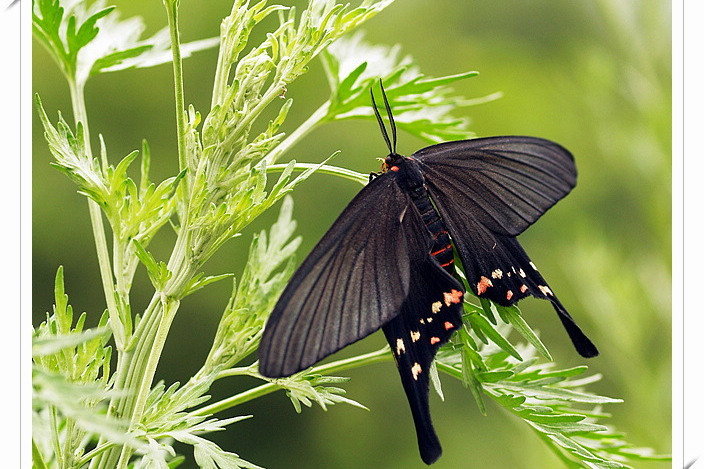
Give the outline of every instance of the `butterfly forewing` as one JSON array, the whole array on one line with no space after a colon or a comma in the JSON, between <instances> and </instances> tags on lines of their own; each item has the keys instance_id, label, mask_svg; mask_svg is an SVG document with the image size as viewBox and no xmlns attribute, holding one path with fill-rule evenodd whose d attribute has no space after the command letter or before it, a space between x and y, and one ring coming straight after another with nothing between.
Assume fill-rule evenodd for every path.
<instances>
[{"instance_id":1,"label":"butterfly forewing","mask_svg":"<svg viewBox=\"0 0 704 469\"><path fill-rule=\"evenodd\" d=\"M528 137L492 137L438 144L423 149L410 156L420 161L429 191L436 202L455 200L460 208L451 215L457 217L469 215L495 233L511 236L516 236L537 220L542 214L568 193L576 185L576 169L571 153L557 144L543 139Z\"/></svg>"},{"instance_id":2,"label":"butterfly forewing","mask_svg":"<svg viewBox=\"0 0 704 469\"><path fill-rule=\"evenodd\" d=\"M328 355L370 334L398 314L401 304L409 293L410 264L427 253L430 240L424 226L411 216L413 207L408 195L400 190L393 177L379 177L366 186L351 202L294 274L270 316L262 338L259 354L259 369L263 375L271 377L287 376L308 367Z\"/></svg>"}]
</instances>

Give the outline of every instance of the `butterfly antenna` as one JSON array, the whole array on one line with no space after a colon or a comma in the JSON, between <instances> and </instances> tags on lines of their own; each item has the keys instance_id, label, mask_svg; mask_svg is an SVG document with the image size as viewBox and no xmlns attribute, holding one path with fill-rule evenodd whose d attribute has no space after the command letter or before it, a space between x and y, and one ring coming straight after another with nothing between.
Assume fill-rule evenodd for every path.
<instances>
[{"instance_id":1,"label":"butterfly antenna","mask_svg":"<svg viewBox=\"0 0 704 469\"><path fill-rule=\"evenodd\" d=\"M394 153L395 147L395 128L392 126L394 138L394 144L393 149L387 131L380 114L374 98L373 90L370 87L370 92L372 104L373 109L380 128L384 139L388 148L390 153ZM386 97L384 93L384 99L386 103ZM383 87L382 90L383 93Z\"/></svg>"},{"instance_id":2,"label":"butterfly antenna","mask_svg":"<svg viewBox=\"0 0 704 469\"><path fill-rule=\"evenodd\" d=\"M397 135L397 131L391 108L386 95L381 78L380 81L380 86L386 110L390 123L392 134L392 146L391 150L393 154L396 154Z\"/></svg>"}]
</instances>

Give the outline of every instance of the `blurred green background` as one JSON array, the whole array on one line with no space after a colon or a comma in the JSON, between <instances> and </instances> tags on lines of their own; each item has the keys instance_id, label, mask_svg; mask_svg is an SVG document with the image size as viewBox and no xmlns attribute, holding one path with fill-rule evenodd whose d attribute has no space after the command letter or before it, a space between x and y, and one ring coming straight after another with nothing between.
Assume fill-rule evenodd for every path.
<instances>
[{"instance_id":1,"label":"blurred green background","mask_svg":"<svg viewBox=\"0 0 704 469\"><path fill-rule=\"evenodd\" d=\"M525 134L553 139L574 152L580 174L577 188L519 239L572 314L599 347L603 355L588 362L591 372L604 375L591 389L626 402L607 407L612 422L632 443L670 452L671 408L671 159L671 15L669 2L521 0L501 1L399 0L364 26L369 42L401 45L427 75L438 76L478 69L481 75L454 85L458 93L471 98L502 90L503 99L457 111L472 118L471 128L478 136ZM368 406L371 413L347 406L334 406L326 413L315 407L297 415L283 393L273 394L231 410L230 415L254 414L254 418L234 425L231 431L213 436L221 446L267 468L424 468L418 456L410 413L393 363L385 363L349 372L348 396ZM53 303L52 280L58 265L65 266L66 290L75 309L96 318L104 308L86 201L66 178L48 165L51 159L35 118L33 152L33 323L40 322ZM176 173L173 97L170 66L101 75L90 80L86 92L92 135L103 134L113 164L147 139L151 146L153 179L157 181ZM434 468L558 468L562 465L523 424L490 403L487 417L480 415L469 392L457 382L443 376L445 403L432 395L432 413L445 453ZM156 376L168 383L186 380L204 360L231 287L224 281L185 299L174 325ZM312 133L286 156L305 162L318 162L340 148L335 164L364 172L375 171L386 150L374 121L348 121L328 125ZM353 183L322 175L313 177L294 193L294 213L304 240L298 255L302 259L360 187ZM70 100L64 79L45 51L35 41L33 86L53 120L58 109L71 119ZM529 300L520 303L528 322L538 330L560 366L582 364L547 303ZM215 36L231 2L182 0L182 30L185 41ZM295 101L286 127L291 130L322 103L328 94L319 61L287 91ZM185 60L186 100L203 113L208 111L216 54L213 49ZM270 226L277 208L256 221L243 236L230 242L209 264L210 273L241 272L252 233ZM124 16L143 15L149 35L166 25L161 2L113 1ZM143 270L135 280L133 310L145 306L152 292ZM212 394L220 399L257 383L233 379L217 382ZM151 246L157 258L166 259L174 238L166 227ZM379 333L338 354L344 356L377 348L384 340ZM425 143L402 133L398 150L407 155ZM641 463L636 467L665 468L667 463Z\"/></svg>"}]
</instances>

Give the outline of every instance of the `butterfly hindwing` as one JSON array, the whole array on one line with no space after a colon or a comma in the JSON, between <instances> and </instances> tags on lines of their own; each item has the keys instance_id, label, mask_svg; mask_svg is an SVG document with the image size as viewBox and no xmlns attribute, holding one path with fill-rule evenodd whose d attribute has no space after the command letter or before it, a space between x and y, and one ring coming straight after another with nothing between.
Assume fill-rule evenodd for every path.
<instances>
[{"instance_id":1,"label":"butterfly hindwing","mask_svg":"<svg viewBox=\"0 0 704 469\"><path fill-rule=\"evenodd\" d=\"M411 409L416 431L420 453L424 462L430 464L440 457L441 447L432 425L429 408L429 375L431 364L439 347L448 341L451 336L462 324L462 309L464 289L460 283L443 269L429 254L423 261L411 265L410 293L401 306L401 313L386 324L382 328L392 350Z\"/></svg>"},{"instance_id":2,"label":"butterfly hindwing","mask_svg":"<svg viewBox=\"0 0 704 469\"><path fill-rule=\"evenodd\" d=\"M259 350L259 370L264 376L275 377L288 376L311 365L332 353L372 333L397 314L409 291L410 265L427 250L430 242L429 235L413 209L411 199L398 186L392 174L381 176L370 182L349 204L294 274L275 307L267 323Z\"/></svg>"},{"instance_id":3,"label":"butterfly hindwing","mask_svg":"<svg viewBox=\"0 0 704 469\"><path fill-rule=\"evenodd\" d=\"M502 305L512 305L529 295L551 301L578 352L585 357L597 356L598 350L574 322L515 238L572 189L576 183L576 170L572 155L558 144L540 138L508 136L484 138L433 145L416 152L412 157L420 162L430 195L458 251L470 286L474 293Z\"/></svg>"},{"instance_id":4,"label":"butterfly hindwing","mask_svg":"<svg viewBox=\"0 0 704 469\"><path fill-rule=\"evenodd\" d=\"M558 201L570 192L576 183L576 168L571 153L556 143L547 140L531 137L508 136L483 138L437 144L418 151L411 156L421 162L428 189L435 201L463 201L451 216L459 217L469 214L480 223L496 233L514 237L522 232Z\"/></svg>"},{"instance_id":5,"label":"butterfly hindwing","mask_svg":"<svg viewBox=\"0 0 704 469\"><path fill-rule=\"evenodd\" d=\"M467 280L472 290L477 296L489 299L501 305L509 306L528 296L549 300L552 304L578 352L585 357L592 357L598 355L597 349L576 324L562 305L553 291L515 238L494 233L473 218L456 216L459 204L446 200L436 204L445 223L462 262Z\"/></svg>"}]
</instances>

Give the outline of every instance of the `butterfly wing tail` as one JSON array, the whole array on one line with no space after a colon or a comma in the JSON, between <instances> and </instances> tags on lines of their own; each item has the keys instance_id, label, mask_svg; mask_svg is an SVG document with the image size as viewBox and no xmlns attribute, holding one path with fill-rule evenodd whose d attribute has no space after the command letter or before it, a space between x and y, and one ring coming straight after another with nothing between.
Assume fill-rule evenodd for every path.
<instances>
[{"instance_id":1,"label":"butterfly wing tail","mask_svg":"<svg viewBox=\"0 0 704 469\"><path fill-rule=\"evenodd\" d=\"M429 256L424 260L411 266L411 276L410 293L401 306L399 315L385 324L382 328L391 347L411 410L415 426L421 458L427 464L432 464L440 457L442 449L432 424L429 408L429 374L432 362L440 346L448 341L453 332L462 325L463 296L464 290L460 283L441 267L437 261Z\"/></svg>"},{"instance_id":2,"label":"butterfly wing tail","mask_svg":"<svg viewBox=\"0 0 704 469\"><path fill-rule=\"evenodd\" d=\"M382 329L393 351L401 378L402 384L410 406L416 432L420 454L423 461L429 465L435 462L442 455L442 449L431 420L429 405L429 380L426 367L432 362L432 357L428 360L421 360L422 364L418 362L419 358L412 358L412 354L403 349L406 346L398 342L399 338L409 334L407 326L402 314L387 323Z\"/></svg>"},{"instance_id":3,"label":"butterfly wing tail","mask_svg":"<svg viewBox=\"0 0 704 469\"><path fill-rule=\"evenodd\" d=\"M599 351L591 341L583 332L556 297L552 302L553 306L557 313L559 318L570 338L575 348L580 355L586 358L591 358L599 355Z\"/></svg>"}]
</instances>

